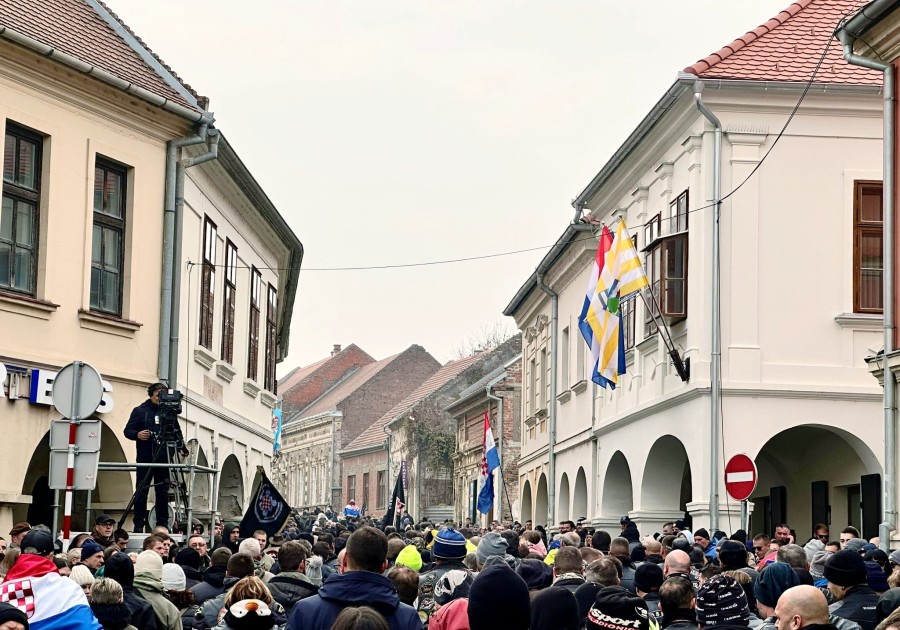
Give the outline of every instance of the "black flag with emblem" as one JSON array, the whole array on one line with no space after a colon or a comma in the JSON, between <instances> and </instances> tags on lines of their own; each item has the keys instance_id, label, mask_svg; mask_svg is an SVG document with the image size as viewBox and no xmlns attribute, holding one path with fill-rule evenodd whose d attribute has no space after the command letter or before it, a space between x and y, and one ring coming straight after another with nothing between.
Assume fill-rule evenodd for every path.
<instances>
[{"instance_id":1,"label":"black flag with emblem","mask_svg":"<svg viewBox=\"0 0 900 630\"><path fill-rule=\"evenodd\" d=\"M252 498L247 510L240 523L240 534L242 539L252 537L254 531L259 530L265 531L269 537L273 536L282 529L290 514L290 507L278 491L268 479L261 465L257 470L261 475L260 483Z\"/></svg>"},{"instance_id":2,"label":"black flag with emblem","mask_svg":"<svg viewBox=\"0 0 900 630\"><path fill-rule=\"evenodd\" d=\"M392 525L399 528L399 521L405 508L405 494L402 476L402 472L399 472L397 478L391 500L383 522L383 526Z\"/></svg>"}]
</instances>

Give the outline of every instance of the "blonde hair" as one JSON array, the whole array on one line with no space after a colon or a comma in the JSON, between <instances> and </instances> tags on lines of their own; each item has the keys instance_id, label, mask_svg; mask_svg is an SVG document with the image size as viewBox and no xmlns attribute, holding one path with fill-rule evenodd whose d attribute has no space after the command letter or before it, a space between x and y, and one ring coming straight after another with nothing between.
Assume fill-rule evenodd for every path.
<instances>
[{"instance_id":1,"label":"blonde hair","mask_svg":"<svg viewBox=\"0 0 900 630\"><path fill-rule=\"evenodd\" d=\"M271 606L274 600L267 586L260 578L251 575L240 579L227 593L224 603L224 608L229 609L233 604L246 599L257 599L262 601Z\"/></svg>"},{"instance_id":2,"label":"blonde hair","mask_svg":"<svg viewBox=\"0 0 900 630\"><path fill-rule=\"evenodd\" d=\"M91 599L92 603L104 605L105 604L121 604L124 600L124 595L122 586L115 580L111 578L101 578L94 581L91 591Z\"/></svg>"}]
</instances>

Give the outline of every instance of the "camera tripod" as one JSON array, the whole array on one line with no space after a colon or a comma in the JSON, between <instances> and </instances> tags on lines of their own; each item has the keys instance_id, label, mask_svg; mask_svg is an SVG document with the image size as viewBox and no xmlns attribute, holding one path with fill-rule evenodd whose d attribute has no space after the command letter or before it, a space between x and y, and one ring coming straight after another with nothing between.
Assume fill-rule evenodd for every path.
<instances>
[{"instance_id":1,"label":"camera tripod","mask_svg":"<svg viewBox=\"0 0 900 630\"><path fill-rule=\"evenodd\" d=\"M134 507L138 497L142 492L146 492L149 499L149 488L165 484L173 491L174 499L174 519L170 526L174 528L178 523L185 523L189 499L187 485L179 453L179 440L167 430L160 434L151 434L154 442L152 462L138 462L138 468L147 467L146 471L139 481L133 494L125 508L117 526L122 528L127 517ZM168 479L150 484L154 471L157 467L166 469ZM168 513L168 489L166 495L166 510ZM158 507L155 503L154 510L158 513ZM142 530L148 523L141 523ZM147 511L147 519L149 522L149 511ZM183 443L180 448L184 448Z\"/></svg>"}]
</instances>

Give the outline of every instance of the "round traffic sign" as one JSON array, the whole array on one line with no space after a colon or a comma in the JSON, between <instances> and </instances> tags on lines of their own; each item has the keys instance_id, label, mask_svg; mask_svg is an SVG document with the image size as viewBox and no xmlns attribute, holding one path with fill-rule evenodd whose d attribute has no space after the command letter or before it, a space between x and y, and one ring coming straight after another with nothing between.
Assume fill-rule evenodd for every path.
<instances>
[{"instance_id":1,"label":"round traffic sign","mask_svg":"<svg viewBox=\"0 0 900 630\"><path fill-rule=\"evenodd\" d=\"M757 481L757 471L754 461L744 454L738 454L729 459L725 467L725 486L728 493L735 501L743 501L749 498L755 489Z\"/></svg>"},{"instance_id":2,"label":"round traffic sign","mask_svg":"<svg viewBox=\"0 0 900 630\"><path fill-rule=\"evenodd\" d=\"M76 361L65 366L57 373L52 386L52 401L55 408L65 417L70 419L75 418L83 419L88 417L96 411L102 401L103 389L101 376L97 370L89 364Z\"/></svg>"}]
</instances>

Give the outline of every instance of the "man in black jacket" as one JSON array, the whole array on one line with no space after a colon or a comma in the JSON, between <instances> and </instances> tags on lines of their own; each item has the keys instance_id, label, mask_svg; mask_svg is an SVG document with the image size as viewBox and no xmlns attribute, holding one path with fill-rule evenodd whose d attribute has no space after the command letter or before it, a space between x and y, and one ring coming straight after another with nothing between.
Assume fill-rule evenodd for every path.
<instances>
[{"instance_id":1,"label":"man in black jacket","mask_svg":"<svg viewBox=\"0 0 900 630\"><path fill-rule=\"evenodd\" d=\"M206 601L216 597L224 592L224 580L226 576L228 562L232 554L229 549L222 547L213 551L211 555L211 565L203 573L203 581L192 587L190 589L194 596L196 604L201 605Z\"/></svg>"},{"instance_id":2,"label":"man in black jacket","mask_svg":"<svg viewBox=\"0 0 900 630\"><path fill-rule=\"evenodd\" d=\"M836 616L856 622L864 630L874 630L878 623L876 607L879 599L878 594L867 585L867 570L863 558L856 552L845 549L834 554L825 561L824 576L828 583L828 589L834 595L836 602L829 607L829 612Z\"/></svg>"},{"instance_id":3,"label":"man in black jacket","mask_svg":"<svg viewBox=\"0 0 900 630\"><path fill-rule=\"evenodd\" d=\"M173 437L175 442L174 447L183 455L187 454L182 433L176 416L169 424L160 415L159 394L167 389L164 383L155 383L148 387L148 400L132 410L129 420L124 430L125 438L136 441L137 463L163 463L174 460L174 452L167 453L167 446L161 440L165 437ZM155 486L155 501L156 525L168 526L168 490L170 481L168 468L162 467L139 467L137 469L137 487L134 506L134 532L142 532L147 520L147 501L150 485ZM165 428L170 428L171 432L170 436L163 436Z\"/></svg>"},{"instance_id":4,"label":"man in black jacket","mask_svg":"<svg viewBox=\"0 0 900 630\"><path fill-rule=\"evenodd\" d=\"M318 587L313 584L305 574L305 564L307 557L305 549L301 544L295 541L289 541L282 544L278 550L278 564L281 570L277 575L270 579L267 585L274 599L284 607L288 615L292 612L294 605L301 600L318 593Z\"/></svg>"}]
</instances>

